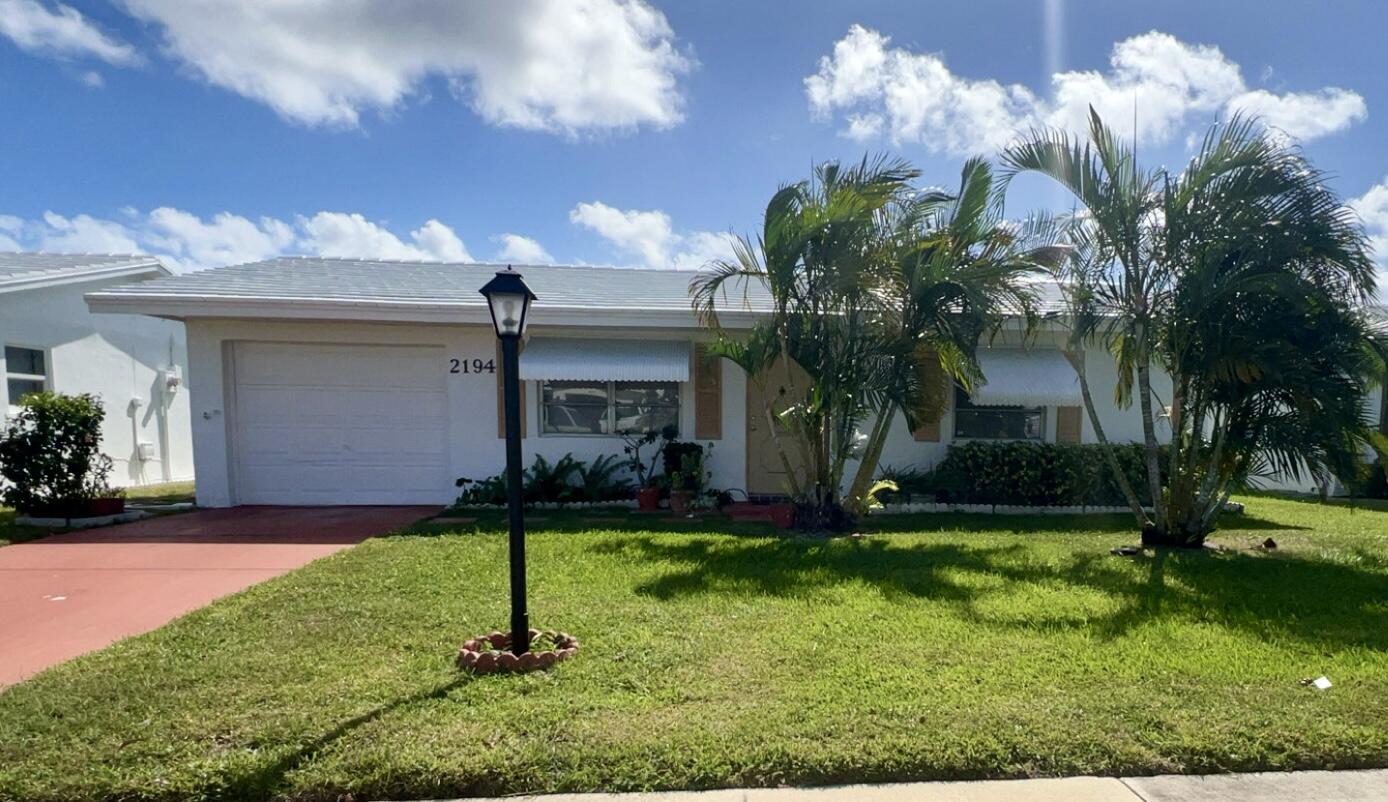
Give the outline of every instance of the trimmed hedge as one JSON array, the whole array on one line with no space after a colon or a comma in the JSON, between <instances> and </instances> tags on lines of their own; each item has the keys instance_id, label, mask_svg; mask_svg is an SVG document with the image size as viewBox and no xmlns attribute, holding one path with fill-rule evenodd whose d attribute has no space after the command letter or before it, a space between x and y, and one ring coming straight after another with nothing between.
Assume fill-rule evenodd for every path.
<instances>
[{"instance_id":1,"label":"trimmed hedge","mask_svg":"<svg viewBox=\"0 0 1388 802\"><path fill-rule=\"evenodd\" d=\"M1126 503L1098 445L1003 441L974 441L950 447L945 459L927 472L884 470L884 477L896 479L903 501L910 497L948 503L1053 506L1093 505L1114 506ZM1113 445L1121 467L1144 504L1150 504L1141 444ZM1166 448L1162 448L1162 469L1166 467Z\"/></svg>"}]
</instances>

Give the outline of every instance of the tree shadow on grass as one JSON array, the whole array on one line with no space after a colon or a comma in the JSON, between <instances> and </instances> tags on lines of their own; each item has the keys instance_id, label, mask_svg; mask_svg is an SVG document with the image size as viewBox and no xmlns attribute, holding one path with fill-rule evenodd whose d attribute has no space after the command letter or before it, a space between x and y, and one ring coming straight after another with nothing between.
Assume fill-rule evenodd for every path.
<instances>
[{"instance_id":1,"label":"tree shadow on grass","mask_svg":"<svg viewBox=\"0 0 1388 802\"><path fill-rule=\"evenodd\" d=\"M1033 629L1037 627L1083 629L1106 639L1117 638L1158 619L1196 621L1269 638L1290 638L1328 648L1355 646L1388 651L1388 579L1379 560L1341 562L1300 555L1172 550L1147 551L1132 559L1110 556L1106 546L1049 560L1036 556L1024 542L1001 546L953 542L903 543L901 539L811 541L786 539L741 541L711 538L676 539L635 536L596 543L592 550L627 560L671 566L657 577L636 585L635 592L665 600L706 594L792 597L813 595L842 583L866 583L890 598L912 598L954 605L956 613L985 626ZM1017 583L1085 590L1118 600L1114 612L1036 620L1035 608L1009 619L1006 605L984 605L1015 592Z\"/></svg>"},{"instance_id":2,"label":"tree shadow on grass","mask_svg":"<svg viewBox=\"0 0 1388 802\"><path fill-rule=\"evenodd\" d=\"M676 541L640 535L599 542L591 548L596 552L644 562L671 562L685 566L636 587L638 593L666 600L695 594L745 591L773 596L799 596L814 592L828 584L853 580L870 583L889 595L899 595L965 602L972 598L972 591L948 576L951 570L987 571L992 564L1027 550L1023 544L986 548L954 543L922 544L903 549L881 539L824 541L786 538L740 541L699 537Z\"/></svg>"},{"instance_id":3,"label":"tree shadow on grass","mask_svg":"<svg viewBox=\"0 0 1388 802\"><path fill-rule=\"evenodd\" d=\"M388 715L410 707L443 698L472 679L472 675L460 674L457 678L430 689L396 699L357 716L344 720L318 737L270 764L261 766L229 782L229 788L240 798L253 799L270 798L284 791L283 782L289 774L347 735Z\"/></svg>"},{"instance_id":4,"label":"tree shadow on grass","mask_svg":"<svg viewBox=\"0 0 1388 802\"><path fill-rule=\"evenodd\" d=\"M1127 514L1031 515L948 513L922 513L868 518L864 526L878 532L973 532L1027 534L1096 534L1138 537L1138 529L1132 516ZM1231 515L1221 517L1219 531L1255 530L1260 531L1305 531L1311 528L1245 514Z\"/></svg>"}]
</instances>

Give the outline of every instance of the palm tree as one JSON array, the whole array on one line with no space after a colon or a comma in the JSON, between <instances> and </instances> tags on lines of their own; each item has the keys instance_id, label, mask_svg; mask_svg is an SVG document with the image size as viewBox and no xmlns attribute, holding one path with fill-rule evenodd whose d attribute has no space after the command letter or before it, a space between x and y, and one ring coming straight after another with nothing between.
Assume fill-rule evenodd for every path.
<instances>
[{"instance_id":1,"label":"palm tree","mask_svg":"<svg viewBox=\"0 0 1388 802\"><path fill-rule=\"evenodd\" d=\"M975 356L980 340L997 330L1008 315L1022 315L1030 325L1035 304L1034 282L1058 264L1066 252L1053 241L1054 227L1042 217L1020 225L1005 219L990 164L978 158L964 164L957 193L928 192L889 207L884 221L885 267L883 331L884 373L873 411L875 418L848 496L851 503L862 504L899 411L911 427L939 420L947 402L950 379L968 389L983 378Z\"/></svg>"},{"instance_id":2,"label":"palm tree","mask_svg":"<svg viewBox=\"0 0 1388 802\"><path fill-rule=\"evenodd\" d=\"M1135 390L1143 431L1148 490L1155 504L1149 517L1126 489L1147 542L1188 546L1202 544L1231 492L1259 475L1350 474L1362 459L1369 432L1363 413L1372 338L1364 309L1375 287L1366 238L1354 214L1324 185L1324 178L1293 144L1265 132L1255 120L1237 117L1209 134L1181 174L1139 168L1134 153L1092 111L1087 142L1062 131L1040 131L1002 153L1010 174L1032 172L1048 176L1071 192L1082 209L1069 220L1075 255L1062 272L1076 344L1102 343L1114 354L1118 367L1117 401L1130 404ZM1172 379L1172 396L1163 411L1173 429L1164 487L1155 425L1161 408L1151 383L1154 368ZM1084 375L1080 374L1087 409L1103 440Z\"/></svg>"},{"instance_id":3,"label":"palm tree","mask_svg":"<svg viewBox=\"0 0 1388 802\"><path fill-rule=\"evenodd\" d=\"M878 158L847 167L831 162L816 166L812 179L781 187L767 205L760 238L739 240L733 259L713 262L691 285L694 307L706 324L721 335L715 349L739 364L757 382L774 366L782 371L788 399L762 409L800 505L804 526L834 526L844 518L839 498L844 468L854 452L857 425L876 401L875 389L881 382L883 359L874 326L880 315L880 280L884 250L880 234L886 209L906 196L918 172L904 162ZM771 299L771 311L743 342L724 336L717 313L731 291L747 293L752 286L762 287ZM798 386L793 365L805 370L808 387ZM790 469L793 461L805 466L803 476Z\"/></svg>"}]
</instances>

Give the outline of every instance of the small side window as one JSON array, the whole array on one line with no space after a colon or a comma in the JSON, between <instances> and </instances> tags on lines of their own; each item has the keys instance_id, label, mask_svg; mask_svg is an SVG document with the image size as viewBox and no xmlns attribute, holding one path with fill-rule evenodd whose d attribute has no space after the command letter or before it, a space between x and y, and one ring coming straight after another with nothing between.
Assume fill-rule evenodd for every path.
<instances>
[{"instance_id":1,"label":"small side window","mask_svg":"<svg viewBox=\"0 0 1388 802\"><path fill-rule=\"evenodd\" d=\"M45 391L48 385L47 360L43 350L7 345L4 349L7 392L10 405L18 406L26 395Z\"/></svg>"}]
</instances>

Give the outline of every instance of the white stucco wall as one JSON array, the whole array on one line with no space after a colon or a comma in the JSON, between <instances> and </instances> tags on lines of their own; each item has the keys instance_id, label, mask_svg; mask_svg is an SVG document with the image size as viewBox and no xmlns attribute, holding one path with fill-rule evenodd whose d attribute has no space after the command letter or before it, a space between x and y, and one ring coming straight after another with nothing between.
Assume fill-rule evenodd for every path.
<instances>
[{"instance_id":1,"label":"white stucco wall","mask_svg":"<svg viewBox=\"0 0 1388 802\"><path fill-rule=\"evenodd\" d=\"M451 480L458 477L480 478L501 472L504 461L503 441L497 437L497 393L493 374L449 374L447 358L493 360L496 341L489 326L223 320L193 320L187 325L189 368L184 404L191 398L191 424L196 447L199 504L223 507L237 502L232 478L226 384L230 343L241 341L439 346L442 350L449 421L449 481L439 489L438 503L448 503L458 494ZM731 363L723 363L723 437L713 445L711 468L718 488L746 488L746 376ZM603 454L620 454L623 442L617 437L544 436L540 431L538 386L530 381L526 389L527 436L522 447L527 465L538 452L555 461L568 452L587 462ZM1117 407L1112 400L1117 377L1111 356L1100 349L1086 351L1087 372L1106 432L1113 441L1139 441L1142 435L1137 409ZM953 409L942 419L940 442L915 442L901 416L896 420L881 465L929 469L944 456L953 439ZM535 328L531 336L586 336L607 338L684 339L702 336L691 330ZM692 384L681 386L681 428L684 439L693 439L694 409ZM1058 348L1063 344L1058 332L1033 338L1030 348ZM1153 379L1158 396L1164 402L1170 399L1170 379L1160 374ZM1053 406L1047 410L1046 441L1055 441L1057 415ZM1012 333L995 339L993 346L1016 347L1022 344ZM1084 443L1096 441L1086 415L1081 429ZM1163 440L1169 438L1169 428L1161 424L1158 433Z\"/></svg>"},{"instance_id":2,"label":"white stucco wall","mask_svg":"<svg viewBox=\"0 0 1388 802\"><path fill-rule=\"evenodd\" d=\"M420 345L442 347L443 360L438 368L445 376L449 426L450 479L439 491L438 503L450 503L459 493L451 481L457 477L480 478L500 473L504 466L504 441L497 436L497 394L494 374L448 373L448 359L489 361L495 357L495 337L490 326L403 325L356 323L307 323L231 320L195 320L188 322L188 349L192 367L190 380L199 505L217 507L238 504L232 478L232 451L228 431L234 410L227 410L228 365L231 342L253 342ZM715 442L711 465L720 486L739 486L745 482L744 413L745 378L735 366L723 366L723 439ZM537 383L527 382L525 411L528 431L523 443L523 458L528 466L538 452L553 462L567 453L586 461L605 454L621 454L623 443L619 437L541 436ZM691 337L690 331L608 330L597 335L605 338L676 339ZM685 439L693 439L694 411L692 383L681 385L681 430ZM531 336L573 336L573 330L537 330Z\"/></svg>"},{"instance_id":3,"label":"white stucco wall","mask_svg":"<svg viewBox=\"0 0 1388 802\"><path fill-rule=\"evenodd\" d=\"M189 397L185 386L170 394L165 391L158 372L174 364L186 378L188 365L183 324L135 315L90 313L82 294L131 280L127 278L38 288L0 293L0 344L45 350L51 390L68 394L91 393L101 396L106 412L100 448L115 462L109 481L115 486L128 486L193 479L193 453L189 419ZM146 461L139 458L138 442L153 443L153 456ZM11 400L5 383L0 383L0 411L8 410ZM0 351L0 373L4 370L4 355Z\"/></svg>"}]
</instances>

